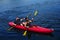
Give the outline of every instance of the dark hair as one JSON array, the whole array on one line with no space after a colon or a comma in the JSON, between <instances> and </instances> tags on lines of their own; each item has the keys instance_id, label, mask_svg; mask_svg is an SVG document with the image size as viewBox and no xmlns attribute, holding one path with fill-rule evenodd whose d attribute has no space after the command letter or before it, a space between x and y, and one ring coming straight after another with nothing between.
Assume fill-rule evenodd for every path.
<instances>
[{"instance_id":1,"label":"dark hair","mask_svg":"<svg viewBox=\"0 0 60 40\"><path fill-rule=\"evenodd\" d=\"M28 17L24 18L27 19L28 19Z\"/></svg>"}]
</instances>

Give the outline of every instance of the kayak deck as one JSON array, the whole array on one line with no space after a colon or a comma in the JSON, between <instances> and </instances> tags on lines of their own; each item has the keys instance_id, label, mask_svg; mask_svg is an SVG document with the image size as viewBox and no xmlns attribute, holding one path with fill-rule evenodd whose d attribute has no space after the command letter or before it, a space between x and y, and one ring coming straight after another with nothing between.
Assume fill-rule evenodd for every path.
<instances>
[{"instance_id":1,"label":"kayak deck","mask_svg":"<svg viewBox=\"0 0 60 40\"><path fill-rule=\"evenodd\" d=\"M14 22L9 22L9 24L10 26L21 30L25 30L33 32L42 33L51 33L55 30L51 29L38 26L35 25L34 27L34 25L28 28L24 27L25 26L18 25L14 26Z\"/></svg>"}]
</instances>

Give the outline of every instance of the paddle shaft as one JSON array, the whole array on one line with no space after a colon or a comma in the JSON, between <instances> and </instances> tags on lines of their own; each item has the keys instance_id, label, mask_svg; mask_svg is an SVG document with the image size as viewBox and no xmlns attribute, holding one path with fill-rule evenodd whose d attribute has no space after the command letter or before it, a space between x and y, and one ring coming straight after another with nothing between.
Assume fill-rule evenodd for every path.
<instances>
[{"instance_id":1,"label":"paddle shaft","mask_svg":"<svg viewBox=\"0 0 60 40\"><path fill-rule=\"evenodd\" d=\"M37 16L38 12L36 11L35 11L33 19L35 16ZM26 36L27 30L26 28L26 30L23 34L23 36Z\"/></svg>"},{"instance_id":2,"label":"paddle shaft","mask_svg":"<svg viewBox=\"0 0 60 40\"><path fill-rule=\"evenodd\" d=\"M14 27L11 27L7 30L10 30Z\"/></svg>"}]
</instances>

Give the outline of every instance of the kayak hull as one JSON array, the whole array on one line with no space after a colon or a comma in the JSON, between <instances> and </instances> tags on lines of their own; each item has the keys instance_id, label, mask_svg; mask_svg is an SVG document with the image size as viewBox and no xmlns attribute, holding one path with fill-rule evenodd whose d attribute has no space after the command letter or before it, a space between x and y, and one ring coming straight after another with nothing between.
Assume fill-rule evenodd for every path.
<instances>
[{"instance_id":1,"label":"kayak hull","mask_svg":"<svg viewBox=\"0 0 60 40\"><path fill-rule=\"evenodd\" d=\"M49 34L53 32L55 30L51 29L42 27L34 25L30 26L32 27L27 28L23 26L19 25L16 25L15 27L14 22L9 22L9 24L10 26L20 30L25 30L38 33L44 33Z\"/></svg>"}]
</instances>

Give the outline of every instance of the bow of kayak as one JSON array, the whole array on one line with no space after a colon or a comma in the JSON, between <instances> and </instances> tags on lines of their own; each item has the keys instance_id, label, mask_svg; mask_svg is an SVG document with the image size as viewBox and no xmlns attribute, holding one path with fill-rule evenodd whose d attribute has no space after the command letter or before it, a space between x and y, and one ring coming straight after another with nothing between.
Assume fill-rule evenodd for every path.
<instances>
[{"instance_id":1,"label":"bow of kayak","mask_svg":"<svg viewBox=\"0 0 60 40\"><path fill-rule=\"evenodd\" d=\"M53 29L46 28L39 26L33 25L29 28L23 27L25 26L18 25L14 26L14 22L9 22L9 25L12 27L16 28L20 30L26 30L27 28L27 31L35 32L40 33L51 33L55 30Z\"/></svg>"}]
</instances>

